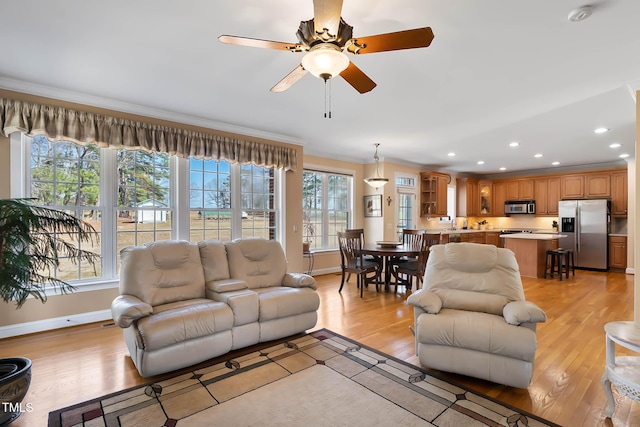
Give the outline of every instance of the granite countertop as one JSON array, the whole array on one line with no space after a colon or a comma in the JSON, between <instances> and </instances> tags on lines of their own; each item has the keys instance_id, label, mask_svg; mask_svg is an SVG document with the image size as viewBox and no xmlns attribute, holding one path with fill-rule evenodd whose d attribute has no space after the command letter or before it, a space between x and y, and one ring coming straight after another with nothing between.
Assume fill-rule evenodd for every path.
<instances>
[{"instance_id":1,"label":"granite countertop","mask_svg":"<svg viewBox=\"0 0 640 427\"><path fill-rule=\"evenodd\" d=\"M500 237L503 238L523 239L534 240L554 240L564 238L568 235L559 234L529 233L517 233L515 234L501 234Z\"/></svg>"}]
</instances>

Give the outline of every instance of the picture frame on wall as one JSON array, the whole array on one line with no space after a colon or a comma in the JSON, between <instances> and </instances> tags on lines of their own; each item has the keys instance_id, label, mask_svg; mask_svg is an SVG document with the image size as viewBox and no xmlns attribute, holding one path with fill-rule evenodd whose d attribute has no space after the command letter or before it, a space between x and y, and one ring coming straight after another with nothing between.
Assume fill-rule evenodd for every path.
<instances>
[{"instance_id":1,"label":"picture frame on wall","mask_svg":"<svg viewBox=\"0 0 640 427\"><path fill-rule=\"evenodd\" d=\"M364 217L382 217L382 195L365 195L364 198Z\"/></svg>"}]
</instances>

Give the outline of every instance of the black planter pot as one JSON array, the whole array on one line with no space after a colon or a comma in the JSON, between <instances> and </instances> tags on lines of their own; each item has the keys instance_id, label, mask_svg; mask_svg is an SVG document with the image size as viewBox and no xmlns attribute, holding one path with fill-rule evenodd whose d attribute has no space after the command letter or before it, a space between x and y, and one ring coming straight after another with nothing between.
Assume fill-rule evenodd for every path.
<instances>
[{"instance_id":1,"label":"black planter pot","mask_svg":"<svg viewBox=\"0 0 640 427\"><path fill-rule=\"evenodd\" d=\"M0 426L7 425L17 418L21 412L21 408L20 404L25 396L29 387L31 379L31 360L26 358L0 358Z\"/></svg>"}]
</instances>

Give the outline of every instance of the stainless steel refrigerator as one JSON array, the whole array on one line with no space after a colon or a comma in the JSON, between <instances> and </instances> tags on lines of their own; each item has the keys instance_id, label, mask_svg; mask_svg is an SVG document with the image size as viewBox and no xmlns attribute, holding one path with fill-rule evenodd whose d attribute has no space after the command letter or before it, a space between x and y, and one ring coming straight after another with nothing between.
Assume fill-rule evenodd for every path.
<instances>
[{"instance_id":1,"label":"stainless steel refrigerator","mask_svg":"<svg viewBox=\"0 0 640 427\"><path fill-rule=\"evenodd\" d=\"M610 202L605 199L597 199L593 200L564 200L559 202L560 233L568 236L559 240L559 247L573 249L575 258L575 267L604 270L608 269L608 252L609 208Z\"/></svg>"}]
</instances>

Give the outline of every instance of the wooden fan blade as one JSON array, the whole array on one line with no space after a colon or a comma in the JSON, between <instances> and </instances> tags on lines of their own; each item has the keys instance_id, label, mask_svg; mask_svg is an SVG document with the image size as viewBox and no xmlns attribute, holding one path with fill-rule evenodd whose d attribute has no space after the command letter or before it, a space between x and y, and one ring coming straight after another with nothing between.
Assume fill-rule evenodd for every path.
<instances>
[{"instance_id":1,"label":"wooden fan blade","mask_svg":"<svg viewBox=\"0 0 640 427\"><path fill-rule=\"evenodd\" d=\"M271 89L272 92L281 92L286 90L300 79L309 72L303 68L302 65L299 65L273 87Z\"/></svg>"},{"instance_id":2,"label":"wooden fan blade","mask_svg":"<svg viewBox=\"0 0 640 427\"><path fill-rule=\"evenodd\" d=\"M292 51L293 52L300 52L308 48L298 43L288 43L243 37L225 35L221 35L218 39L222 42L228 44L271 49Z\"/></svg>"},{"instance_id":3,"label":"wooden fan blade","mask_svg":"<svg viewBox=\"0 0 640 427\"><path fill-rule=\"evenodd\" d=\"M376 87L376 83L372 80L354 64L350 62L347 68L340 73L340 76L345 80L355 89L362 94L370 91Z\"/></svg>"},{"instance_id":4,"label":"wooden fan blade","mask_svg":"<svg viewBox=\"0 0 640 427\"><path fill-rule=\"evenodd\" d=\"M428 47L432 42L434 35L430 27L415 29L364 37L353 38L346 43L345 47L350 53L359 54L365 54L378 52L398 50Z\"/></svg>"},{"instance_id":5,"label":"wooden fan blade","mask_svg":"<svg viewBox=\"0 0 640 427\"><path fill-rule=\"evenodd\" d=\"M314 22L315 32L322 33L326 28L326 33L334 37L337 36L340 22L343 0L314 0Z\"/></svg>"}]
</instances>

